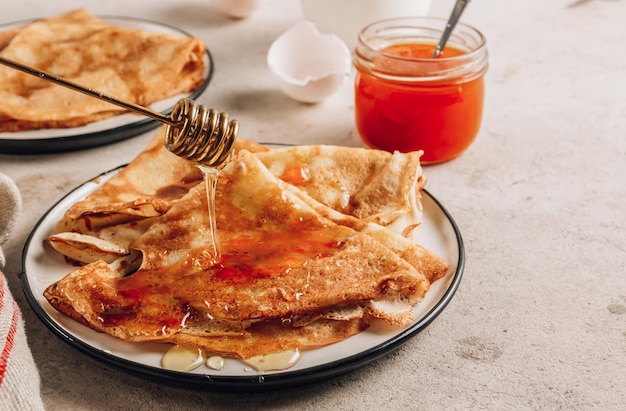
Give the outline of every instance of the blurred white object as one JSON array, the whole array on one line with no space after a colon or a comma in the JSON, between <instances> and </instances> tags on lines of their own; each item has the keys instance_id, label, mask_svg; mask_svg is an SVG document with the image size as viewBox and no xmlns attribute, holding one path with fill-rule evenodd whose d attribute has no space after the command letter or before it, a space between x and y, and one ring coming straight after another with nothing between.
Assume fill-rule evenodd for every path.
<instances>
[{"instance_id":1,"label":"blurred white object","mask_svg":"<svg viewBox=\"0 0 626 411\"><path fill-rule=\"evenodd\" d=\"M313 22L321 32L337 34L352 51L356 45L359 32L367 25L376 21L399 17L409 17L426 16L430 10L431 0L300 0L305 20Z\"/></svg>"},{"instance_id":2,"label":"blurred white object","mask_svg":"<svg viewBox=\"0 0 626 411\"><path fill-rule=\"evenodd\" d=\"M351 52L340 38L332 34L320 33L313 23L304 21L293 26L276 39L268 50L267 61L269 67L272 72L279 80L282 91L293 99L304 102L313 103L321 101L335 92L349 75L351 68Z\"/></svg>"},{"instance_id":3,"label":"blurred white object","mask_svg":"<svg viewBox=\"0 0 626 411\"><path fill-rule=\"evenodd\" d=\"M221 12L226 15L233 18L244 18L249 16L253 11L257 9L262 0L212 0L212 4Z\"/></svg>"}]
</instances>

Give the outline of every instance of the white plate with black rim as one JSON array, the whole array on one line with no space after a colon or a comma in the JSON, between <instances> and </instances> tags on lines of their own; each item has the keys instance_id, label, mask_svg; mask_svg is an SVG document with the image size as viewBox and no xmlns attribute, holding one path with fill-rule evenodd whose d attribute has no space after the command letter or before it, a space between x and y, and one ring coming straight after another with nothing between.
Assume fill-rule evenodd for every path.
<instances>
[{"instance_id":1,"label":"white plate with black rim","mask_svg":"<svg viewBox=\"0 0 626 411\"><path fill-rule=\"evenodd\" d=\"M128 113L119 115L79 127L67 128L31 130L15 132L0 132L0 154L42 154L64 152L85 149L108 144L134 137L162 125L156 120ZM182 36L192 36L186 31L166 24L138 18L114 16L98 16L101 20L110 25L121 27L145 30L151 32ZM196 99L206 90L212 78L214 66L211 54L207 49L204 58L205 68L201 84L194 90L188 93L182 93L154 103L149 107L153 110L167 115L171 112L176 102L182 98ZM0 31L11 29L34 21L28 20L0 25Z\"/></svg>"},{"instance_id":2,"label":"white plate with black rim","mask_svg":"<svg viewBox=\"0 0 626 411\"><path fill-rule=\"evenodd\" d=\"M439 201L426 190L423 196L423 222L414 240L439 255L452 264L446 276L433 283L424 300L413 309L414 322L407 327L399 328L375 322L366 330L341 342L318 348L304 351L299 361L291 368L281 371L258 372L244 362L234 359L226 359L224 369L214 370L204 365L190 372L178 372L165 369L161 366L161 358L172 345L156 343L129 343L95 331L57 312L42 295L48 285L60 279L75 268L67 263L62 256L49 246L47 239L54 231L54 226L72 204L84 198L120 171L124 165L94 178L77 187L49 209L36 224L26 241L23 252L21 282L30 305L41 321L66 343L92 357L111 365L142 376L169 384L204 389L253 390L281 388L303 384L333 377L359 368L403 345L426 327L442 312L454 295L461 281L464 265L464 248L462 238L456 223Z\"/></svg>"}]
</instances>

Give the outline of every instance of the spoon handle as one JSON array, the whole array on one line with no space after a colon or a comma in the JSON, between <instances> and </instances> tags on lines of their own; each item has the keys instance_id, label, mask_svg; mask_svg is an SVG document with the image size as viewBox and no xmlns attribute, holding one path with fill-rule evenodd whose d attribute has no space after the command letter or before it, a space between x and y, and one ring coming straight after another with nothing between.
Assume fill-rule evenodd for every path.
<instances>
[{"instance_id":1,"label":"spoon handle","mask_svg":"<svg viewBox=\"0 0 626 411\"><path fill-rule=\"evenodd\" d=\"M452 12L447 23L446 27L440 40L433 54L432 58L437 58L441 53L460 17L470 0L456 0L456 2Z\"/></svg>"}]
</instances>

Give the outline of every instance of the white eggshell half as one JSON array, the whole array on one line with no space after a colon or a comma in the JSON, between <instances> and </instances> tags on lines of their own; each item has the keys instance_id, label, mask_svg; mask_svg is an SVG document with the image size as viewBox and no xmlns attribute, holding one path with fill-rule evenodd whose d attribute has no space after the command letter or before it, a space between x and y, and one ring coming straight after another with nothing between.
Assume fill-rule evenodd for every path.
<instances>
[{"instance_id":1,"label":"white eggshell half","mask_svg":"<svg viewBox=\"0 0 626 411\"><path fill-rule=\"evenodd\" d=\"M340 87L350 71L351 65L351 52L343 41L335 35L320 33L312 22L304 21L293 26L276 39L268 50L267 59L268 66L272 72L279 80L282 91L289 96L299 101L314 103L321 101L331 95Z\"/></svg>"}]
</instances>

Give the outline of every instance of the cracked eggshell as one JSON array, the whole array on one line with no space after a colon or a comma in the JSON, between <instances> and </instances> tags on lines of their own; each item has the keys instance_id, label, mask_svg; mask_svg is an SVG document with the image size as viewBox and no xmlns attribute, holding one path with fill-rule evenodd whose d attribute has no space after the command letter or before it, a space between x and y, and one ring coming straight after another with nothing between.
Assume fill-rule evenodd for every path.
<instances>
[{"instance_id":1,"label":"cracked eggshell","mask_svg":"<svg viewBox=\"0 0 626 411\"><path fill-rule=\"evenodd\" d=\"M346 44L336 35L320 33L312 22L304 21L293 26L276 39L270 47L267 56L267 63L272 73L278 78L281 90L290 97L296 100L309 103L320 102L338 90L350 72L351 66L351 53Z\"/></svg>"}]
</instances>

